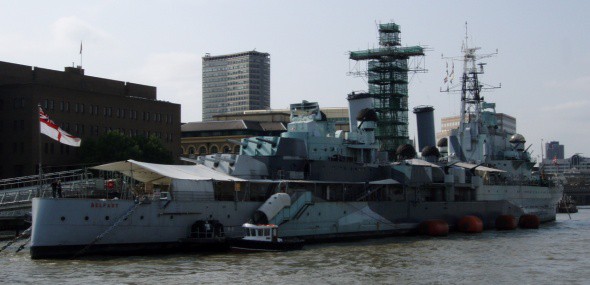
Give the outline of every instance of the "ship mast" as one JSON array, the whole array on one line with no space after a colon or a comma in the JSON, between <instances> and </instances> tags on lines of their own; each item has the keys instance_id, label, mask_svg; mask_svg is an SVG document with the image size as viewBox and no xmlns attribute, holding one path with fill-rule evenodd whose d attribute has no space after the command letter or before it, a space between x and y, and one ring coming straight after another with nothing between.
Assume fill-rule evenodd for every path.
<instances>
[{"instance_id":1,"label":"ship mast","mask_svg":"<svg viewBox=\"0 0 590 285\"><path fill-rule=\"evenodd\" d=\"M500 86L491 86L482 84L479 80L479 75L484 73L484 63L478 62L482 59L494 56L498 52L481 55L476 53L481 47L469 47L469 40L467 22L465 24L465 39L462 45L462 51L463 55L458 57L443 57L443 59L450 59L454 61L463 61L463 72L461 78L460 85L447 86L446 90L441 90L441 92L460 92L461 96L461 105L459 131L460 141L463 143L464 134L466 133L468 128L474 130L471 134L480 134L483 129L481 119L482 103L485 99L481 95L482 90L500 88ZM447 81L448 75L444 82L452 84L452 75L450 81ZM451 73L454 74L454 69Z\"/></svg>"}]
</instances>

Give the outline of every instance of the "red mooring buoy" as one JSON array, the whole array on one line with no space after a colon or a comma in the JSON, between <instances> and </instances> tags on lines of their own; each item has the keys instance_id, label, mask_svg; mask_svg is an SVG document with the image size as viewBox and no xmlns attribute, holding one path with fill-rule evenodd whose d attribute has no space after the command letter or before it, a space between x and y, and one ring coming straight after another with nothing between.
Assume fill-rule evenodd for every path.
<instances>
[{"instance_id":1,"label":"red mooring buoy","mask_svg":"<svg viewBox=\"0 0 590 285\"><path fill-rule=\"evenodd\" d=\"M517 225L517 223L516 218L512 215L501 215L496 218L495 222L495 226L496 230L512 230L516 229Z\"/></svg>"},{"instance_id":2,"label":"red mooring buoy","mask_svg":"<svg viewBox=\"0 0 590 285\"><path fill-rule=\"evenodd\" d=\"M528 229L538 229L540 224L540 221L538 216L531 214L524 214L526 215L521 215L519 219L519 225L521 228Z\"/></svg>"},{"instance_id":3,"label":"red mooring buoy","mask_svg":"<svg viewBox=\"0 0 590 285\"><path fill-rule=\"evenodd\" d=\"M443 220L427 220L420 223L418 229L419 234L423 235L434 236L444 236L448 235L449 230L449 226L447 222Z\"/></svg>"},{"instance_id":4,"label":"red mooring buoy","mask_svg":"<svg viewBox=\"0 0 590 285\"><path fill-rule=\"evenodd\" d=\"M465 233L479 233L483 231L483 223L481 219L475 216L468 215L461 218L458 223L457 226L458 231Z\"/></svg>"}]
</instances>

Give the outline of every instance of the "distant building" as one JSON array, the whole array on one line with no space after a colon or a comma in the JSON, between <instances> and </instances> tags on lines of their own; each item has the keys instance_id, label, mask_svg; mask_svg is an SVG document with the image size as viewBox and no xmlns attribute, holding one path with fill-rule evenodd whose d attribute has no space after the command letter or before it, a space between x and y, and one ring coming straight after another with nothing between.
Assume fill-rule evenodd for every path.
<instances>
[{"instance_id":1,"label":"distant building","mask_svg":"<svg viewBox=\"0 0 590 285\"><path fill-rule=\"evenodd\" d=\"M227 140L240 140L244 138L256 136L279 136L282 132L286 131L286 124L279 122L262 122L242 120L229 120L227 121L211 121L186 123L181 126L182 138L181 148L184 156L189 156L222 153L231 153L235 154L239 153L239 146Z\"/></svg>"},{"instance_id":2,"label":"distant building","mask_svg":"<svg viewBox=\"0 0 590 285\"><path fill-rule=\"evenodd\" d=\"M214 116L214 120L234 120L239 119L257 121L265 122L272 121L278 121L288 123L290 122L290 109L273 109L271 110L250 110L223 114ZM348 108L344 107L327 107L320 110L325 114L328 121L334 122L336 130L350 131Z\"/></svg>"},{"instance_id":3,"label":"distant building","mask_svg":"<svg viewBox=\"0 0 590 285\"><path fill-rule=\"evenodd\" d=\"M147 136L156 135L175 158L179 156L180 146L180 105L157 100L156 87L87 76L82 68L67 67L64 72L4 62L0 62L0 133L4 136L0 143L0 154L2 158L0 165L0 178L4 178L37 174L40 157L45 171L49 172L82 167L80 163L79 148L65 145L39 134L39 122L38 103L42 107L49 117L69 133L82 138L82 146L87 139L94 139L110 131L116 130L128 136Z\"/></svg>"},{"instance_id":4,"label":"distant building","mask_svg":"<svg viewBox=\"0 0 590 285\"><path fill-rule=\"evenodd\" d=\"M458 129L460 122L460 116L454 116L448 117L441 118L441 131L436 134L437 142L441 138L449 136L452 129ZM516 134L516 119L509 115L502 113L496 113L496 118L498 125L498 130L506 132L508 134Z\"/></svg>"},{"instance_id":5,"label":"distant building","mask_svg":"<svg viewBox=\"0 0 590 285\"><path fill-rule=\"evenodd\" d=\"M545 143L545 158L549 160L551 160L555 158L558 159L564 159L564 145L560 145L558 141L552 141L548 143Z\"/></svg>"},{"instance_id":6,"label":"distant building","mask_svg":"<svg viewBox=\"0 0 590 285\"><path fill-rule=\"evenodd\" d=\"M209 121L213 120L213 116L230 112L250 110L263 110L270 109L270 54L254 51L224 55L212 56L208 54L202 58L202 97L202 121Z\"/></svg>"},{"instance_id":7,"label":"distant building","mask_svg":"<svg viewBox=\"0 0 590 285\"><path fill-rule=\"evenodd\" d=\"M182 135L181 142L182 156L189 156L219 153L230 153L237 154L240 147L228 141L228 139L237 140L244 138L256 136L280 136L281 133L287 130L287 125L290 121L290 111L287 109L277 109L273 110L253 110L229 113L214 116L214 121L193 122L182 125L181 128ZM333 121L337 130L349 131L348 112L348 108L323 108L320 110L326 114L327 121Z\"/></svg>"}]
</instances>

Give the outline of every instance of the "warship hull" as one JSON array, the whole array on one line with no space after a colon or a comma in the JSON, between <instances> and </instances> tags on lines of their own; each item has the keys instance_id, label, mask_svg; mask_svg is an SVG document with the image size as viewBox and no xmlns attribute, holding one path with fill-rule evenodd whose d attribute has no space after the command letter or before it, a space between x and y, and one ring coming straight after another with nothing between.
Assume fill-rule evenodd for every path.
<instances>
[{"instance_id":1,"label":"warship hull","mask_svg":"<svg viewBox=\"0 0 590 285\"><path fill-rule=\"evenodd\" d=\"M33 203L33 217L30 251L32 258L72 258L80 255L103 254L109 255L166 253L194 251L224 250L228 248L225 238L237 238L243 235L241 227L265 203L257 201L202 201L173 201L157 200L137 205L138 201L126 200L65 199L34 198ZM415 232L419 223L426 220L437 219L445 220L452 229L459 219L466 215L475 215L481 218L485 228L493 228L496 218L501 215L512 215L517 218L524 214L533 214L538 216L543 223L555 220L555 205L561 196L559 192L546 187L522 187L515 191L514 187L493 186L481 189L488 201L449 202L407 201L363 201L357 202L327 201L318 199L298 209L298 216L280 220L280 237L291 237L303 239L307 242L326 242L407 234ZM216 221L223 226L223 236L198 238L191 238L191 227L198 221ZM510 197L506 197L506 192L515 193ZM120 224L113 226L120 219Z\"/></svg>"}]
</instances>

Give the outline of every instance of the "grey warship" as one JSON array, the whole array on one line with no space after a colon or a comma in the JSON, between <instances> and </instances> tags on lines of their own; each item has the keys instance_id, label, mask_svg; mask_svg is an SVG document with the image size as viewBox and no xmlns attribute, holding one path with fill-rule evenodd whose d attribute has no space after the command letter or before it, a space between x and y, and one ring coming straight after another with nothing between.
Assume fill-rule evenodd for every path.
<instances>
[{"instance_id":1,"label":"grey warship","mask_svg":"<svg viewBox=\"0 0 590 285\"><path fill-rule=\"evenodd\" d=\"M509 135L495 128L495 105L482 99L477 78L479 72L475 62L475 49L466 49L464 70L462 78L462 117L460 127L433 146L427 146L418 158L412 145L401 145L393 158L383 149L375 134L380 115L367 103L370 98L357 93L349 96L350 132L338 131L321 111L318 103L305 101L290 105L291 119L286 132L277 137L261 136L231 142L240 146L239 154L215 154L193 158L194 165L159 165L129 160L98 166L98 170L115 171L122 174L121 190L135 195L123 195L117 199L57 199L37 198L33 200L31 245L30 250L32 258L70 257L91 254L170 252L181 249L200 249L225 244L225 238L243 236L241 226L245 223L278 225L279 237L301 239L310 242L397 235L415 231L423 221L442 220L453 229L463 216L477 216L486 228L492 228L499 216L535 215L542 223L556 220L556 204L562 195L562 189L532 172L533 163L522 135Z\"/></svg>"}]
</instances>

